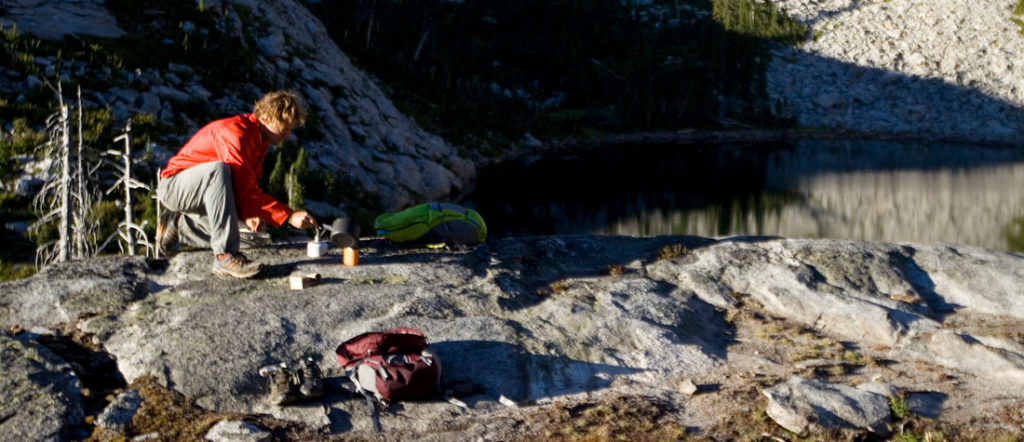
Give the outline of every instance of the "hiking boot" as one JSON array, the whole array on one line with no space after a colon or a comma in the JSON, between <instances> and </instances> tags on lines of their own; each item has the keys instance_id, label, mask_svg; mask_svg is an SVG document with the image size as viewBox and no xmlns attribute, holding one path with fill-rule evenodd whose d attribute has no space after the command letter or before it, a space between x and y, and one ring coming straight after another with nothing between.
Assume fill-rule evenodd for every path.
<instances>
[{"instance_id":1,"label":"hiking boot","mask_svg":"<svg viewBox=\"0 0 1024 442\"><path fill-rule=\"evenodd\" d=\"M166 258L171 258L177 253L178 249L179 235L178 224L181 213L167 210L161 213L159 225L155 237L157 250L160 256Z\"/></svg>"},{"instance_id":2,"label":"hiking boot","mask_svg":"<svg viewBox=\"0 0 1024 442\"><path fill-rule=\"evenodd\" d=\"M304 399L319 398L324 395L324 387L322 374L318 366L312 357L306 357L299 362L298 380L299 388L299 395Z\"/></svg>"},{"instance_id":3,"label":"hiking boot","mask_svg":"<svg viewBox=\"0 0 1024 442\"><path fill-rule=\"evenodd\" d=\"M268 393L267 400L272 405L284 405L292 403L296 401L297 397L295 389L296 379L295 374L289 370L286 364L282 362L278 365L268 365L260 368L258 372L262 377L267 378L268 388Z\"/></svg>"},{"instance_id":4,"label":"hiking boot","mask_svg":"<svg viewBox=\"0 0 1024 442\"><path fill-rule=\"evenodd\" d=\"M244 254L238 252L232 252L223 255L223 259L215 255L212 267L212 272L217 275L228 276L238 278L251 278L260 272L261 268L261 264L250 261Z\"/></svg>"}]
</instances>

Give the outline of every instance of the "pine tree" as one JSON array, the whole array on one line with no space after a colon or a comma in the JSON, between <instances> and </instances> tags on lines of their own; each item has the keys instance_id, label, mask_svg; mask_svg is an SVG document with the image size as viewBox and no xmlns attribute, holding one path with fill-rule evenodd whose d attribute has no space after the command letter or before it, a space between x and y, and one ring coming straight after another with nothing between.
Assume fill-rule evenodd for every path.
<instances>
[{"instance_id":1,"label":"pine tree","mask_svg":"<svg viewBox=\"0 0 1024 442\"><path fill-rule=\"evenodd\" d=\"M305 210L304 194L305 195L304 185L308 177L308 164L307 155L304 149L300 149L299 153L295 161L291 166L288 176L288 205L292 208L298 210Z\"/></svg>"},{"instance_id":2,"label":"pine tree","mask_svg":"<svg viewBox=\"0 0 1024 442\"><path fill-rule=\"evenodd\" d=\"M277 151L275 165L270 175L268 185L268 194L279 201L283 201L287 199L289 195L287 188L286 182L288 175L285 164L284 153L280 151Z\"/></svg>"}]
</instances>

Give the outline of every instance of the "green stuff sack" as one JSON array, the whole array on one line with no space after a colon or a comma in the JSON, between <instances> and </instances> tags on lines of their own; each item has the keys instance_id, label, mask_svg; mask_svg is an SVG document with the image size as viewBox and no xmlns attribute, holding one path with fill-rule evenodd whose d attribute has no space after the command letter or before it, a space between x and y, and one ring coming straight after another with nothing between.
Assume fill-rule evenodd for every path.
<instances>
[{"instance_id":1,"label":"green stuff sack","mask_svg":"<svg viewBox=\"0 0 1024 442\"><path fill-rule=\"evenodd\" d=\"M474 210L448 203L431 202L414 206L398 212L384 214L377 217L374 223L377 233L393 242L410 245L452 246L457 245L473 246L484 242L487 234L486 226L480 214Z\"/></svg>"}]
</instances>

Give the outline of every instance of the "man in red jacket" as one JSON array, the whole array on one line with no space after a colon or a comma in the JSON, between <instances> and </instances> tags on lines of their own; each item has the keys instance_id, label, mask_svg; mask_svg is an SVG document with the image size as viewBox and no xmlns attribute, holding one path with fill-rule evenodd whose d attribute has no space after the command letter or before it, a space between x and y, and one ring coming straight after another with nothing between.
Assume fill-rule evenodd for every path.
<instances>
[{"instance_id":1,"label":"man in red jacket","mask_svg":"<svg viewBox=\"0 0 1024 442\"><path fill-rule=\"evenodd\" d=\"M262 191L258 185L264 158L270 145L280 143L290 136L292 130L304 123L306 112L297 94L291 91L277 91L266 94L255 103L253 112L215 121L202 128L169 160L166 168L162 171L157 193L159 199L169 210L163 214L156 238L158 250L167 257L173 254L179 242L198 248L211 248L214 254L212 269L214 274L243 278L255 276L261 269L260 264L251 261L240 251L239 219L253 232L262 231L267 224L277 227L287 223L299 229L317 228L317 221L307 211L295 211Z\"/></svg>"}]
</instances>

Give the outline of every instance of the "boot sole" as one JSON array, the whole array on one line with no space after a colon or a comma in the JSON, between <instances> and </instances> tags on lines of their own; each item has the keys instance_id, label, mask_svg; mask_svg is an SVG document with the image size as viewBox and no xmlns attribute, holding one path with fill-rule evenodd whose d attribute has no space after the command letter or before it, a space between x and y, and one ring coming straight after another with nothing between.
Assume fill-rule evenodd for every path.
<instances>
[{"instance_id":1,"label":"boot sole","mask_svg":"<svg viewBox=\"0 0 1024 442\"><path fill-rule=\"evenodd\" d=\"M251 272L247 273L238 273L222 268L215 267L212 269L212 273L219 276L226 276L241 279L248 279L253 277L257 275L261 271L260 267Z\"/></svg>"}]
</instances>

